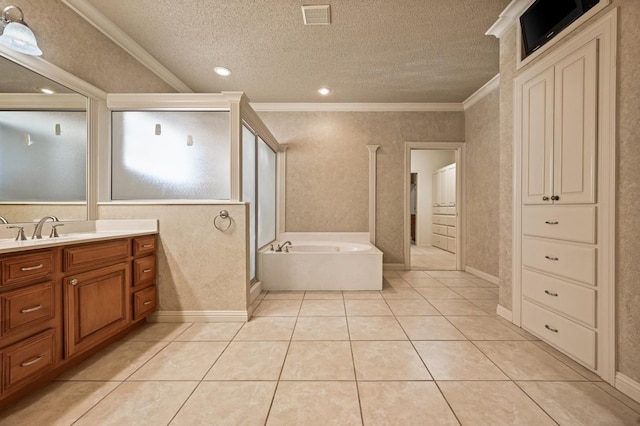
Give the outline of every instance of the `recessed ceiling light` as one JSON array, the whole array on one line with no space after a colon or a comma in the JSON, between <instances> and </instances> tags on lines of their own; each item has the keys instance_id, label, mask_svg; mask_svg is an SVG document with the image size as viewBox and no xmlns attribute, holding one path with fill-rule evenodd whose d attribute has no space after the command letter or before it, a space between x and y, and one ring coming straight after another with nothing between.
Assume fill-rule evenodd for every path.
<instances>
[{"instance_id":1,"label":"recessed ceiling light","mask_svg":"<svg viewBox=\"0 0 640 426\"><path fill-rule=\"evenodd\" d=\"M56 93L56 92L50 89L46 88L40 88L39 90L43 93L48 94L52 94Z\"/></svg>"},{"instance_id":2,"label":"recessed ceiling light","mask_svg":"<svg viewBox=\"0 0 640 426\"><path fill-rule=\"evenodd\" d=\"M321 87L321 88L316 91L320 94L320 95L325 96L329 95L332 91L332 90L326 87Z\"/></svg>"},{"instance_id":3,"label":"recessed ceiling light","mask_svg":"<svg viewBox=\"0 0 640 426\"><path fill-rule=\"evenodd\" d=\"M215 67L214 70L215 73L221 76L229 76L231 73L232 72L228 69L224 67Z\"/></svg>"}]
</instances>

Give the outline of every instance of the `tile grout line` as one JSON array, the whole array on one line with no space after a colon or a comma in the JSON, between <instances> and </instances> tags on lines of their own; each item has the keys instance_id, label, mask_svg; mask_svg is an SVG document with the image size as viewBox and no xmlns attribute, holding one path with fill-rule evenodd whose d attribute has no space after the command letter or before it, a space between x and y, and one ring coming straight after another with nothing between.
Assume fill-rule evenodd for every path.
<instances>
[{"instance_id":1,"label":"tile grout line","mask_svg":"<svg viewBox=\"0 0 640 426\"><path fill-rule=\"evenodd\" d=\"M343 296L343 304L345 315L345 321L347 328L347 333L351 355L351 357L353 368L354 378L356 389L356 393L358 401L360 416L361 425L364 425L364 417L362 407L362 403L361 399L359 386L359 382L357 374L355 359L353 352L353 342L351 338L351 334L349 324L347 310L346 305L346 301Z\"/></svg>"}]
</instances>

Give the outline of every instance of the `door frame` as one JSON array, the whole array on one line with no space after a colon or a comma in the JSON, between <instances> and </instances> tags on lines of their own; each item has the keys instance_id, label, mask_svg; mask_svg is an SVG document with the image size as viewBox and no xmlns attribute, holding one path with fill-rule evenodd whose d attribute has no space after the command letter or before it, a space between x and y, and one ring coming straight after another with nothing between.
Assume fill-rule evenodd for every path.
<instances>
[{"instance_id":1,"label":"door frame","mask_svg":"<svg viewBox=\"0 0 640 426\"><path fill-rule=\"evenodd\" d=\"M405 142L404 153L405 166L404 167L404 222L403 226L404 232L403 240L404 250L404 270L411 270L411 258L410 219L410 188L411 166L411 150L447 150L455 152L456 174L456 270L464 270L465 258L464 242L466 233L464 215L465 215L464 194L465 185L464 184L464 142Z\"/></svg>"}]
</instances>

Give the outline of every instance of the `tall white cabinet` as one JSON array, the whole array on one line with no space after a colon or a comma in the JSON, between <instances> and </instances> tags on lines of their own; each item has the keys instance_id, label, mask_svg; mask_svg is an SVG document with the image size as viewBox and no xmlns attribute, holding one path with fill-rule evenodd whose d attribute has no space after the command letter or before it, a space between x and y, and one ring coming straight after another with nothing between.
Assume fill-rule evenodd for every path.
<instances>
[{"instance_id":1,"label":"tall white cabinet","mask_svg":"<svg viewBox=\"0 0 640 426\"><path fill-rule=\"evenodd\" d=\"M433 207L432 230L432 245L455 254L456 250L456 164L454 163L433 171L432 180L432 195Z\"/></svg>"},{"instance_id":2,"label":"tall white cabinet","mask_svg":"<svg viewBox=\"0 0 640 426\"><path fill-rule=\"evenodd\" d=\"M610 202L606 195L611 183L608 173L610 165L610 138L606 131L610 125L609 106L604 98L611 89L606 70L610 65L609 50L601 51L602 31L594 31L594 36L576 40L518 77L515 82L516 98L516 143L520 145L520 171L521 193L516 221L520 255L515 285L519 285L518 313L521 326L594 371L603 372L602 360L610 361L607 346L612 328L608 311L611 304L608 251L612 250L608 233L609 208Z\"/></svg>"}]
</instances>

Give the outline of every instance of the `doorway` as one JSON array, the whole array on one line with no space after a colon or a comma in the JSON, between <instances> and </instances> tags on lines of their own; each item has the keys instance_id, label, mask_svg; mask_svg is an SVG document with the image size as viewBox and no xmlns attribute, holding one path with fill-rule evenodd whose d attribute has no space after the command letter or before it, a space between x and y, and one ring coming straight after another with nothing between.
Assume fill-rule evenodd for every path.
<instances>
[{"instance_id":1,"label":"doorway","mask_svg":"<svg viewBox=\"0 0 640 426\"><path fill-rule=\"evenodd\" d=\"M463 143L428 143L410 142L405 144L405 239L405 270L461 270L463 265L462 224L462 157Z\"/></svg>"}]
</instances>

